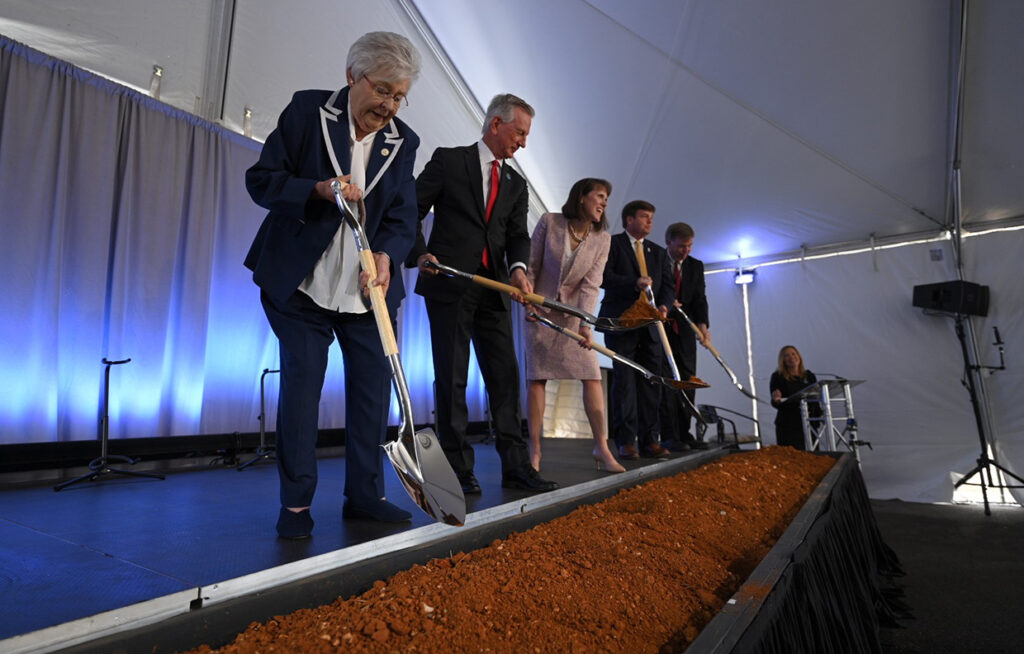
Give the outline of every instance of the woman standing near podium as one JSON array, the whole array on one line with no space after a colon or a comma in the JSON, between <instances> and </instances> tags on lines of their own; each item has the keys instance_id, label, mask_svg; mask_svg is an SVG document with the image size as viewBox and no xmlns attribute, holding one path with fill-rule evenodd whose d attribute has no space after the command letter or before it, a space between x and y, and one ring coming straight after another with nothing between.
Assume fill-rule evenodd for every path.
<instances>
[{"instance_id":1,"label":"woman standing near podium","mask_svg":"<svg viewBox=\"0 0 1024 654\"><path fill-rule=\"evenodd\" d=\"M788 398L817 381L816 376L809 370L805 369L802 357L795 346L786 345L779 352L777 370L772 373L770 381L771 403L777 410L775 422L777 445L793 447L800 450L805 450L805 441L799 400L785 402Z\"/></svg>"}]
</instances>

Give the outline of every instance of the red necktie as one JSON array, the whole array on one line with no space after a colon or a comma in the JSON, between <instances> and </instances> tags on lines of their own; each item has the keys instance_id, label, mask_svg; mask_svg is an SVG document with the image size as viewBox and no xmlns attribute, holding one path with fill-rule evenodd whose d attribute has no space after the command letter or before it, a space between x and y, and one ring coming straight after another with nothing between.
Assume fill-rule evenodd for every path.
<instances>
[{"instance_id":1,"label":"red necktie","mask_svg":"<svg viewBox=\"0 0 1024 654\"><path fill-rule=\"evenodd\" d=\"M500 164L498 160L493 160L491 166L491 173L490 186L485 215L485 222L489 222L498 192ZM485 268L490 269L489 255L485 237L485 246L482 258L482 263Z\"/></svg>"},{"instance_id":2,"label":"red necktie","mask_svg":"<svg viewBox=\"0 0 1024 654\"><path fill-rule=\"evenodd\" d=\"M681 287L681 266L679 262L674 263L675 279L675 299L678 301ZM679 328L678 321L673 321L673 329L677 335L679 332Z\"/></svg>"}]
</instances>

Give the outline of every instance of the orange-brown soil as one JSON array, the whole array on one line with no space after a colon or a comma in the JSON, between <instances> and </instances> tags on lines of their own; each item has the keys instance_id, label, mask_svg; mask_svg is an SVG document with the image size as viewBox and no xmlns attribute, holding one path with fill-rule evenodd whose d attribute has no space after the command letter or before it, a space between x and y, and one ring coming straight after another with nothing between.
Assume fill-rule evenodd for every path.
<instances>
[{"instance_id":1,"label":"orange-brown soil","mask_svg":"<svg viewBox=\"0 0 1024 654\"><path fill-rule=\"evenodd\" d=\"M361 651L372 652L653 652L682 650L696 637L766 554L834 462L832 458L772 446L763 450L732 454L700 468L623 491L599 504L580 507L567 515L468 553L459 553L402 571L358 596L251 625L230 644L216 651L228 653Z\"/></svg>"}]
</instances>

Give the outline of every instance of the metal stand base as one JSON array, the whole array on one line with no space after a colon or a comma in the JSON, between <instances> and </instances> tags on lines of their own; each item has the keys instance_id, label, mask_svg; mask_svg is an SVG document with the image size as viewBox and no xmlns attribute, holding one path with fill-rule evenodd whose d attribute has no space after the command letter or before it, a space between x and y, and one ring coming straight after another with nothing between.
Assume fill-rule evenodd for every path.
<instances>
[{"instance_id":1,"label":"metal stand base","mask_svg":"<svg viewBox=\"0 0 1024 654\"><path fill-rule=\"evenodd\" d=\"M274 445L267 445L266 440L265 378L269 374L281 373L279 369L273 370L265 368L262 372L260 379L260 414L258 418L260 425L260 435L259 446L254 457L249 460L238 465L236 469L241 471L253 465L268 459L276 459L276 449Z\"/></svg>"},{"instance_id":2,"label":"metal stand base","mask_svg":"<svg viewBox=\"0 0 1024 654\"><path fill-rule=\"evenodd\" d=\"M260 447L255 452L255 456L237 466L237 470L241 471L253 465L269 459L273 459L276 460L276 451L274 445L266 448Z\"/></svg>"},{"instance_id":3,"label":"metal stand base","mask_svg":"<svg viewBox=\"0 0 1024 654\"><path fill-rule=\"evenodd\" d=\"M99 456L88 464L91 472L53 486L55 491L59 491L73 484L86 481L93 481L110 474L148 478L165 479L164 475L156 473L150 473L126 470L117 468L112 468L108 465L113 462L132 465L137 462L135 458L119 455Z\"/></svg>"},{"instance_id":4,"label":"metal stand base","mask_svg":"<svg viewBox=\"0 0 1024 654\"><path fill-rule=\"evenodd\" d=\"M110 474L157 479L164 480L165 476L161 474L132 471L109 467L111 462L125 463L131 465L136 464L136 459L126 456L108 454L109 428L109 417L108 413L109 401L109 378L111 366L129 363L131 359L112 361L103 358L101 362L105 365L104 378L103 409L100 433L101 455L90 462L89 467L91 472L63 482L53 487L55 492L77 483L87 481L93 481Z\"/></svg>"},{"instance_id":5,"label":"metal stand base","mask_svg":"<svg viewBox=\"0 0 1024 654\"><path fill-rule=\"evenodd\" d=\"M954 490L964 485L981 486L985 515L991 515L988 494L988 488L1004 490L1002 489L1024 488L1024 479L1023 479L999 464L993 461L983 452L981 457L977 461L977 465L966 473L964 477L954 483ZM1018 482L1018 484L1003 484L993 479L993 474L990 468L994 468L1002 473L1007 477ZM976 484L968 481L975 476L979 476L979 480Z\"/></svg>"}]
</instances>

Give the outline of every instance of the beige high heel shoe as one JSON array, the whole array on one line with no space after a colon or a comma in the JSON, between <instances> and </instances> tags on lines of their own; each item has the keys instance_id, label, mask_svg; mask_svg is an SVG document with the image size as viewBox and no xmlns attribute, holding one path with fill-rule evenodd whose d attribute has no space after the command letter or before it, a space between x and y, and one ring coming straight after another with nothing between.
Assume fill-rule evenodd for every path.
<instances>
[{"instance_id":1,"label":"beige high heel shoe","mask_svg":"<svg viewBox=\"0 0 1024 654\"><path fill-rule=\"evenodd\" d=\"M592 455L598 470L606 470L611 473L623 473L627 469L619 463L607 449L604 453L600 453L596 450L593 450Z\"/></svg>"}]
</instances>

